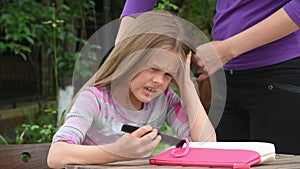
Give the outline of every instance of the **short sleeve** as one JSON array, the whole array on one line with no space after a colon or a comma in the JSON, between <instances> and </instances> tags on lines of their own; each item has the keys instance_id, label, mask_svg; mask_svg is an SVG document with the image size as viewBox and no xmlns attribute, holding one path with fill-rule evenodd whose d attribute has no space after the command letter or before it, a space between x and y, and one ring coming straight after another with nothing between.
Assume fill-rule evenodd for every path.
<instances>
[{"instance_id":1,"label":"short sleeve","mask_svg":"<svg viewBox=\"0 0 300 169\"><path fill-rule=\"evenodd\" d=\"M125 16L130 16L135 18L141 14L148 11L152 10L155 6L158 1L159 0L126 0L123 10L121 14L120 18L123 18Z\"/></svg>"},{"instance_id":2,"label":"short sleeve","mask_svg":"<svg viewBox=\"0 0 300 169\"><path fill-rule=\"evenodd\" d=\"M293 0L291 1L284 6L284 9L292 20L300 27L300 0Z\"/></svg>"}]
</instances>

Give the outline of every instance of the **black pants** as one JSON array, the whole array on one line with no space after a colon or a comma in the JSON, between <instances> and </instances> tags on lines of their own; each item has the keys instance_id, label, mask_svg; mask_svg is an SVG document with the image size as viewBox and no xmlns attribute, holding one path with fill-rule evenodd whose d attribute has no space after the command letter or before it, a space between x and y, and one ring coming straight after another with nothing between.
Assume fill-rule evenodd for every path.
<instances>
[{"instance_id":1,"label":"black pants","mask_svg":"<svg viewBox=\"0 0 300 169\"><path fill-rule=\"evenodd\" d=\"M274 143L276 148L276 152L279 153L300 154L300 57L274 65L253 69L237 71L226 71L227 95L225 109L221 120L217 128L218 141L262 141Z\"/></svg>"}]
</instances>

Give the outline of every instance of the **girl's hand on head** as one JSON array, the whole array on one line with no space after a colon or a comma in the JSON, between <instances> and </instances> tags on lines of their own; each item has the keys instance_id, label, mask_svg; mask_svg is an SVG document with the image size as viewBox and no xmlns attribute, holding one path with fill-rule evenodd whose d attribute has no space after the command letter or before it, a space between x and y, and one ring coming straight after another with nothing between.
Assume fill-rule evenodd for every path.
<instances>
[{"instance_id":1,"label":"girl's hand on head","mask_svg":"<svg viewBox=\"0 0 300 169\"><path fill-rule=\"evenodd\" d=\"M185 62L185 77L189 79L191 79L190 76L191 70L193 65L191 65L193 55L194 55L191 51L187 56Z\"/></svg>"},{"instance_id":2,"label":"girl's hand on head","mask_svg":"<svg viewBox=\"0 0 300 169\"><path fill-rule=\"evenodd\" d=\"M186 63L186 68L189 73L190 70L190 66L191 62L192 52L189 52L188 56L187 54Z\"/></svg>"},{"instance_id":3,"label":"girl's hand on head","mask_svg":"<svg viewBox=\"0 0 300 169\"><path fill-rule=\"evenodd\" d=\"M197 81L201 81L205 79L209 76L204 64L203 63L201 60L199 55L197 54L193 54L192 57L193 65L191 65L196 67L196 73L200 75L197 78L196 76L197 80Z\"/></svg>"}]
</instances>

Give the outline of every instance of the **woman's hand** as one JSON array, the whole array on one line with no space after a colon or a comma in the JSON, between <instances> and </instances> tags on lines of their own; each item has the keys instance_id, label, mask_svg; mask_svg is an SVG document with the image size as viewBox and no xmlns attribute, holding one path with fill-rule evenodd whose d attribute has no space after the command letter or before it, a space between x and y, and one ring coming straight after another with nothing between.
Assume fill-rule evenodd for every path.
<instances>
[{"instance_id":1,"label":"woman's hand","mask_svg":"<svg viewBox=\"0 0 300 169\"><path fill-rule=\"evenodd\" d=\"M198 46L196 55L193 55L192 60L198 67L198 73L200 74L197 78L198 82L205 79L209 76L211 75L221 68L230 60L234 57L233 55L229 53L229 50L226 46L226 42L224 41L215 41L208 43Z\"/></svg>"},{"instance_id":2,"label":"woman's hand","mask_svg":"<svg viewBox=\"0 0 300 169\"><path fill-rule=\"evenodd\" d=\"M131 133L127 133L123 135L120 139L113 143L105 145L101 145L100 147L114 155L118 158L118 161L129 160L139 158L141 158L152 152L156 146L160 143L161 137L162 136L158 135L157 136L158 132L157 130L152 128L152 127L148 125L142 127Z\"/></svg>"},{"instance_id":3,"label":"woman's hand","mask_svg":"<svg viewBox=\"0 0 300 169\"><path fill-rule=\"evenodd\" d=\"M197 53L198 57L192 58L195 63L200 66L199 72L203 73L197 78L198 82L204 79L215 72L219 69L230 60L254 49L261 46L268 44L284 37L298 30L299 30L299 26L290 18L283 8L282 8L277 11L271 15L260 22L245 30L224 40L220 41L215 41L201 45L197 49ZM277 29L282 25L286 25L281 29Z\"/></svg>"}]
</instances>

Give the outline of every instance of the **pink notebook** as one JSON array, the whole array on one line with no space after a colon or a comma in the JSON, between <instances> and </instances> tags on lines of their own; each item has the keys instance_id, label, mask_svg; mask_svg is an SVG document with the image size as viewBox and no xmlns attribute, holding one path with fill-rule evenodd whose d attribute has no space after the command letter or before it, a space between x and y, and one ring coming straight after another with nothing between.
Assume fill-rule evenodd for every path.
<instances>
[{"instance_id":1,"label":"pink notebook","mask_svg":"<svg viewBox=\"0 0 300 169\"><path fill-rule=\"evenodd\" d=\"M170 148L154 156L149 159L150 164L155 165L160 165L183 166L188 166L211 167L218 167L240 169L250 169L251 166L261 164L262 162L262 157L260 153L256 151L247 149L243 149L243 146L241 146L241 149L235 148L231 149L227 147L228 148L212 148L194 147L190 147L189 143L187 142L185 147L176 147ZM266 144L261 144L255 143L258 145L264 145ZM237 143L237 145L242 145L244 144ZM222 145L229 145L226 143ZM272 159L274 155L272 152Z\"/></svg>"},{"instance_id":2,"label":"pink notebook","mask_svg":"<svg viewBox=\"0 0 300 169\"><path fill-rule=\"evenodd\" d=\"M172 148L165 151L150 158L150 164L155 165L163 165L186 166L192 166L215 167L222 167L238 169L249 169L253 165L260 164L260 154L254 151L248 150L237 150L223 149L201 148L190 148L188 153L185 156L179 157L172 156L172 151L176 149L176 153L182 153L187 148Z\"/></svg>"}]
</instances>

